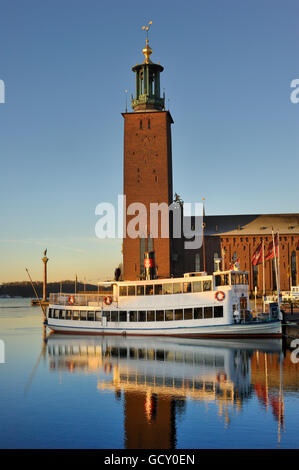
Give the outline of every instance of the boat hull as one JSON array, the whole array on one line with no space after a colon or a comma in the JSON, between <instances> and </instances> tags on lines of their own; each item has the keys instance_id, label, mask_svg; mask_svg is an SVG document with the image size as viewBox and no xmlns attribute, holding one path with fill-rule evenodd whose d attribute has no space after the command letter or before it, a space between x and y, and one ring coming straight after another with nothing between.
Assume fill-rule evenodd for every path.
<instances>
[{"instance_id":1,"label":"boat hull","mask_svg":"<svg viewBox=\"0 0 299 470\"><path fill-rule=\"evenodd\" d=\"M145 328L129 328L120 324L114 327L106 326L107 327L95 326L93 322L85 322L85 325L80 324L80 322L72 322L72 326L68 320L68 322L56 320L55 323L50 321L46 325L53 331L62 334L70 334L75 335L79 334L94 335L123 335L146 336L165 336L182 337L205 338L253 338L257 337L261 338L266 337L278 338L282 336L282 329L280 321L253 322L251 323L203 326L189 326Z\"/></svg>"}]
</instances>

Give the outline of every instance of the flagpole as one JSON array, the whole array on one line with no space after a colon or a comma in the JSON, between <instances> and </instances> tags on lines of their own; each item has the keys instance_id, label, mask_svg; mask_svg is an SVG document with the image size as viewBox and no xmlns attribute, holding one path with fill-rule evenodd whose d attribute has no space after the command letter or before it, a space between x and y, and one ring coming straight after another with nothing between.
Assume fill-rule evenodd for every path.
<instances>
[{"instance_id":1,"label":"flagpole","mask_svg":"<svg viewBox=\"0 0 299 470\"><path fill-rule=\"evenodd\" d=\"M274 254L275 272L276 278L277 296L278 297L277 301L278 307L278 313L280 317L280 291L278 281L278 273L277 264L276 249L274 236L273 227L272 228L272 237Z\"/></svg>"},{"instance_id":2,"label":"flagpole","mask_svg":"<svg viewBox=\"0 0 299 470\"><path fill-rule=\"evenodd\" d=\"M280 287L281 289L280 282L280 247L279 236L279 232L277 232L277 237L278 253L277 252L278 260L278 290L279 300L278 304L279 308L279 315L280 313Z\"/></svg>"}]
</instances>

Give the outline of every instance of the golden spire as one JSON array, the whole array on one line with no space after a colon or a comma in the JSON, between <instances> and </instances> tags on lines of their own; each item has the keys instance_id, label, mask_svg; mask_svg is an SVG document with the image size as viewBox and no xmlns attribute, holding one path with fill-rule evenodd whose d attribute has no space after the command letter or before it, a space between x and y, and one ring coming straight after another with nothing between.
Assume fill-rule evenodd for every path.
<instances>
[{"instance_id":1,"label":"golden spire","mask_svg":"<svg viewBox=\"0 0 299 470\"><path fill-rule=\"evenodd\" d=\"M148 34L149 29L152 24L152 22L151 20L148 24L148 26L143 26L142 29L146 31L146 45L143 49L143 51L142 51L145 56L145 63L149 63L151 62L150 58L149 58L152 53L152 50L149 45Z\"/></svg>"}]
</instances>

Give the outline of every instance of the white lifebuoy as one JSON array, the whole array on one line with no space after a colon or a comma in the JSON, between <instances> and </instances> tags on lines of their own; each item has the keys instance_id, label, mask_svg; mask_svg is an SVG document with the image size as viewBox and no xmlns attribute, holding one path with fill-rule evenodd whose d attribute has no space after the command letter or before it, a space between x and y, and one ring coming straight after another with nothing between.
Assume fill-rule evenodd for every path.
<instances>
[{"instance_id":1,"label":"white lifebuoy","mask_svg":"<svg viewBox=\"0 0 299 470\"><path fill-rule=\"evenodd\" d=\"M69 296L67 300L69 305L73 305L75 303L75 299L74 296L70 295L72 296Z\"/></svg>"},{"instance_id":2,"label":"white lifebuoy","mask_svg":"<svg viewBox=\"0 0 299 470\"><path fill-rule=\"evenodd\" d=\"M215 293L215 297L217 301L223 301L225 298L225 293L222 291L218 291Z\"/></svg>"},{"instance_id":3,"label":"white lifebuoy","mask_svg":"<svg viewBox=\"0 0 299 470\"><path fill-rule=\"evenodd\" d=\"M112 297L110 296L106 296L104 299L104 303L107 305L111 305L112 301Z\"/></svg>"}]
</instances>

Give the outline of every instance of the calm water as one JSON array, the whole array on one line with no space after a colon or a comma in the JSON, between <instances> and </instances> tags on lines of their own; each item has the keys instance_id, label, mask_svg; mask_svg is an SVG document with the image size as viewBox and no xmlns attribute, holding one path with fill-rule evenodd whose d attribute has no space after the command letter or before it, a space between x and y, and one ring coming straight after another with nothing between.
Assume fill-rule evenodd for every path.
<instances>
[{"instance_id":1,"label":"calm water","mask_svg":"<svg viewBox=\"0 0 299 470\"><path fill-rule=\"evenodd\" d=\"M89 337L51 335L44 344L40 308L31 308L28 299L0 299L0 339L5 343L5 363L0 363L0 448L95 448L118 449L156 448L200 449L223 448L299 448L299 365L291 362L291 350L282 355L281 340L217 340L156 339L113 337Z\"/></svg>"}]
</instances>

